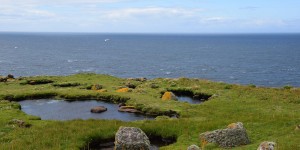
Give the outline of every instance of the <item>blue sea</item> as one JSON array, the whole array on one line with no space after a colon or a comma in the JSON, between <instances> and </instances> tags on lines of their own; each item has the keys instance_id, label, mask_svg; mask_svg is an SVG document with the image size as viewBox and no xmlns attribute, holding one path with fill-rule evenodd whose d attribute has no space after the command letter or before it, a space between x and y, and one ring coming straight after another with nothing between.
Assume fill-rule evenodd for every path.
<instances>
[{"instance_id":1,"label":"blue sea","mask_svg":"<svg viewBox=\"0 0 300 150\"><path fill-rule=\"evenodd\" d=\"M120 34L64 33L12 33L4 32L0 34L0 75L12 74L16 76L59 75L67 75L85 72L90 72L113 75L119 77L140 77L155 78L162 77L171 78L184 77L210 79L210 80L241 84L254 84L259 86L278 87L288 85L300 87L300 34Z\"/></svg>"}]
</instances>

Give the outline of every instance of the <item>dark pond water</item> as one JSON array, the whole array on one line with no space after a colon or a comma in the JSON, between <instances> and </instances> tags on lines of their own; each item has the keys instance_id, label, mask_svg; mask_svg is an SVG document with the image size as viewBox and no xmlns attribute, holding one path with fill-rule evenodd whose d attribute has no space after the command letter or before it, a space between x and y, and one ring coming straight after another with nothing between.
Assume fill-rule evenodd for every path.
<instances>
[{"instance_id":1,"label":"dark pond water","mask_svg":"<svg viewBox=\"0 0 300 150\"><path fill-rule=\"evenodd\" d=\"M118 104L107 103L100 101L93 100L85 101L67 101L63 100L43 99L38 100L26 100L18 102L21 104L23 112L31 115L40 116L42 120L61 120L84 119L114 119L126 121L130 121L148 119L153 119L151 117L132 113L120 112L118 110ZM97 113L91 113L89 109L96 106L104 106L107 108L107 112Z\"/></svg>"},{"instance_id":2,"label":"dark pond water","mask_svg":"<svg viewBox=\"0 0 300 150\"><path fill-rule=\"evenodd\" d=\"M176 139L174 138L170 138L154 137L149 137L150 143L151 143L150 148L150 150L159 150L159 146L160 147L166 146L172 144L176 142ZM106 142L102 143L94 142L90 143L88 147L85 147L85 149L96 150L114 150L114 139L111 139Z\"/></svg>"},{"instance_id":3,"label":"dark pond water","mask_svg":"<svg viewBox=\"0 0 300 150\"><path fill-rule=\"evenodd\" d=\"M203 102L205 102L199 99L195 99L189 96L177 96L178 100L179 101L183 102L187 102L191 104L198 104Z\"/></svg>"}]
</instances>

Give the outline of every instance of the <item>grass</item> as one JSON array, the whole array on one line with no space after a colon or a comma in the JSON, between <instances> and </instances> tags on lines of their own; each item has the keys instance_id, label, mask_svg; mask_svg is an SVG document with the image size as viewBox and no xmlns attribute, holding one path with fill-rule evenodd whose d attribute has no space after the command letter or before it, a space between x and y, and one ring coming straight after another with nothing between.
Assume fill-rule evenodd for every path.
<instances>
[{"instance_id":1,"label":"grass","mask_svg":"<svg viewBox=\"0 0 300 150\"><path fill-rule=\"evenodd\" d=\"M108 75L88 74L78 74L69 76L48 76L26 77L7 82L0 82L0 149L88 149L88 144L96 140L101 140L112 139L120 126L132 126L139 127L149 136L175 137L178 142L161 148L167 150L169 149L180 150L186 149L189 145L195 144L201 147L198 135L203 132L217 129L224 128L229 124L235 122L243 122L251 141L251 144L243 146L232 148L238 150L250 150L257 149L258 145L263 141L276 141L279 150L300 149L300 131L295 129L296 125L300 125L300 89L291 87L275 88L256 87L255 85L247 86L237 85L198 79L179 78L177 79L166 79L160 78L146 81L130 80L113 77ZM17 101L28 99L38 99L40 98L47 98L79 100L95 99L117 103L124 102L135 107L146 114L153 115L170 115L175 112L179 114L180 118L176 119L165 117L160 117L155 120L146 120L130 122L124 122L116 120L82 120L60 121L39 120L37 116L31 116L26 114L20 110L20 106ZM165 101L161 100L162 94L166 91L175 91L185 93L211 96L208 101L196 105L178 101ZM31 128L23 128L15 126L9 123L13 119L22 119L27 123L31 124ZM87 88L97 84L101 85L108 92L98 92ZM116 92L118 89L130 86L135 85L131 92ZM208 144L204 149L222 149L214 144ZM25 84L30 82L36 84Z\"/></svg>"}]
</instances>

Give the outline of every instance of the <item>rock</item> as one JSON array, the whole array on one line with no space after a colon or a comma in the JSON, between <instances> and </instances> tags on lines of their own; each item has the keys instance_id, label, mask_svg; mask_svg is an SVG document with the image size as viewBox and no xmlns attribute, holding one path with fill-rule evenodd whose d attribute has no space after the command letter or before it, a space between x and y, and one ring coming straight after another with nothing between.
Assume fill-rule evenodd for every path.
<instances>
[{"instance_id":1,"label":"rock","mask_svg":"<svg viewBox=\"0 0 300 150\"><path fill-rule=\"evenodd\" d=\"M250 143L250 141L246 132L246 130L241 122L239 122L235 123L229 124L227 129L222 129L216 130L209 132L207 132L200 134L200 138L202 142L202 145L204 145L208 143L215 143L219 145L220 147L225 148L229 148L238 146L242 145L246 145Z\"/></svg>"},{"instance_id":2,"label":"rock","mask_svg":"<svg viewBox=\"0 0 300 150\"><path fill-rule=\"evenodd\" d=\"M107 108L103 106L95 106L97 107L93 107L91 110L92 113L99 113L107 111Z\"/></svg>"},{"instance_id":3,"label":"rock","mask_svg":"<svg viewBox=\"0 0 300 150\"><path fill-rule=\"evenodd\" d=\"M103 88L103 86L98 84L94 84L91 88L93 90L99 90Z\"/></svg>"},{"instance_id":4,"label":"rock","mask_svg":"<svg viewBox=\"0 0 300 150\"><path fill-rule=\"evenodd\" d=\"M23 128L27 128L31 126L30 124L26 123L25 122L25 121L18 119L12 119L10 122L10 124L14 124L18 126L19 127Z\"/></svg>"},{"instance_id":5,"label":"rock","mask_svg":"<svg viewBox=\"0 0 300 150\"><path fill-rule=\"evenodd\" d=\"M0 82L6 82L7 81L7 77L0 76Z\"/></svg>"},{"instance_id":6,"label":"rock","mask_svg":"<svg viewBox=\"0 0 300 150\"><path fill-rule=\"evenodd\" d=\"M187 150L200 150L200 148L196 145L192 145L188 147Z\"/></svg>"},{"instance_id":7,"label":"rock","mask_svg":"<svg viewBox=\"0 0 300 150\"><path fill-rule=\"evenodd\" d=\"M129 82L128 81L125 85L126 87L134 89L136 88L136 85L133 84Z\"/></svg>"},{"instance_id":8,"label":"rock","mask_svg":"<svg viewBox=\"0 0 300 150\"><path fill-rule=\"evenodd\" d=\"M162 97L162 100L178 100L174 93L170 92L165 92Z\"/></svg>"},{"instance_id":9,"label":"rock","mask_svg":"<svg viewBox=\"0 0 300 150\"><path fill-rule=\"evenodd\" d=\"M126 104L124 103L119 103L118 105L119 107L124 106L126 106Z\"/></svg>"},{"instance_id":10,"label":"rock","mask_svg":"<svg viewBox=\"0 0 300 150\"><path fill-rule=\"evenodd\" d=\"M14 76L12 74L8 74L7 77L7 79L14 79Z\"/></svg>"},{"instance_id":11,"label":"rock","mask_svg":"<svg viewBox=\"0 0 300 150\"><path fill-rule=\"evenodd\" d=\"M275 150L275 147L276 143L274 142L273 142L266 141L262 142L259 146L257 150Z\"/></svg>"},{"instance_id":12,"label":"rock","mask_svg":"<svg viewBox=\"0 0 300 150\"><path fill-rule=\"evenodd\" d=\"M115 136L115 150L150 150L150 143L149 139L145 133L139 128L133 127L123 127L121 126L117 132Z\"/></svg>"},{"instance_id":13,"label":"rock","mask_svg":"<svg viewBox=\"0 0 300 150\"><path fill-rule=\"evenodd\" d=\"M121 106L118 110L118 111L123 112L135 113L139 113L141 112L134 108L136 107L133 106Z\"/></svg>"}]
</instances>

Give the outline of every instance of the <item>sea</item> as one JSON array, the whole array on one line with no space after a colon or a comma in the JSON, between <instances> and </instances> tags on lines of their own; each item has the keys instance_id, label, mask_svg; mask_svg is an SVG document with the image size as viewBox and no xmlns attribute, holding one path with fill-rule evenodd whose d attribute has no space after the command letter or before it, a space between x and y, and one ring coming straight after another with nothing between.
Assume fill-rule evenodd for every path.
<instances>
[{"instance_id":1,"label":"sea","mask_svg":"<svg viewBox=\"0 0 300 150\"><path fill-rule=\"evenodd\" d=\"M111 75L124 78L145 77L150 79L163 77L164 78L175 78L182 77L207 79L220 82L232 83L246 85L253 84L258 86L275 87L280 87L288 85L296 87L300 87L300 34L145 34L89 33L34 33L0 32L0 75L12 74L17 77L24 76L51 75L70 75L84 72L88 72Z\"/></svg>"}]
</instances>

